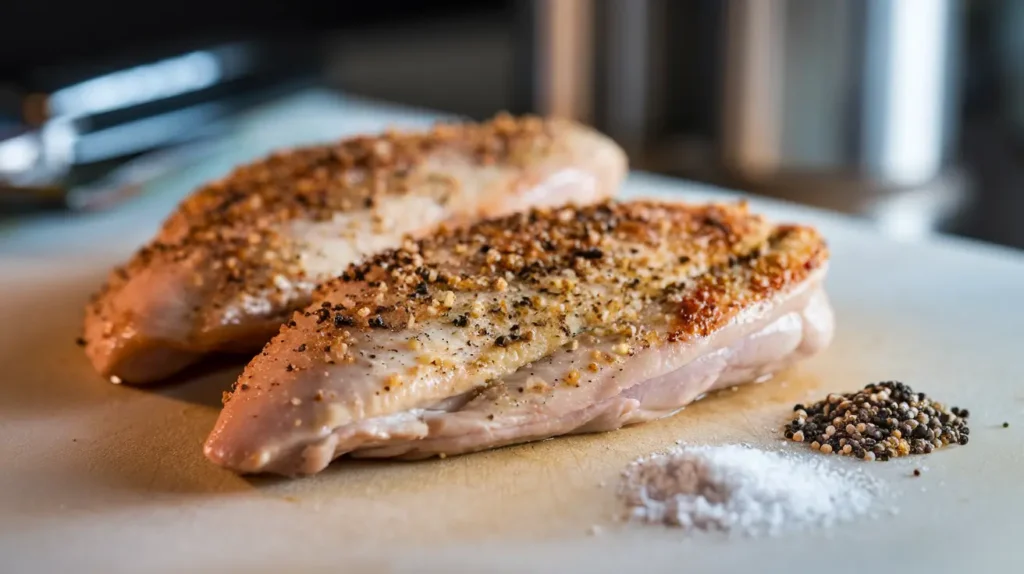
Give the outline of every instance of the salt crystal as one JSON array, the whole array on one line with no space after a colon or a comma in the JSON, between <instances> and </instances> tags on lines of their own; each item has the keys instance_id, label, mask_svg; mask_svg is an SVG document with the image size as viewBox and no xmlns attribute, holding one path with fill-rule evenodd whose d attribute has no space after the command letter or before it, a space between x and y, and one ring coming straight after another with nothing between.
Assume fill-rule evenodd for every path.
<instances>
[{"instance_id":1,"label":"salt crystal","mask_svg":"<svg viewBox=\"0 0 1024 574\"><path fill-rule=\"evenodd\" d=\"M775 535L784 530L828 526L867 514L878 492L877 482L862 472L842 469L838 461L817 457L803 457L790 453L768 452L741 445L720 446L685 446L635 461L624 472L619 492L634 520L681 527L687 530L718 530L750 535Z\"/></svg>"}]
</instances>

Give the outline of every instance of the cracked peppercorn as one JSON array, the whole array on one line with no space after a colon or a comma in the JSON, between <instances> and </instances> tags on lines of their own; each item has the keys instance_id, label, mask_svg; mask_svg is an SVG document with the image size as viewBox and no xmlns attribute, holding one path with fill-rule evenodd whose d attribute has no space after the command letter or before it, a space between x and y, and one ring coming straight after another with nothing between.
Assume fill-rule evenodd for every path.
<instances>
[{"instance_id":1,"label":"cracked peppercorn","mask_svg":"<svg viewBox=\"0 0 1024 574\"><path fill-rule=\"evenodd\" d=\"M796 404L793 409L794 417L782 430L787 439L811 444L813 449L827 454L836 453L855 456L862 459L883 461L911 454L927 454L938 448L952 444L967 445L971 429L967 426L968 410L955 407L948 409L930 399L925 393L915 392L907 385L899 382L888 381L866 385L861 391L844 394L830 394L824 399L811 405Z\"/></svg>"}]
</instances>

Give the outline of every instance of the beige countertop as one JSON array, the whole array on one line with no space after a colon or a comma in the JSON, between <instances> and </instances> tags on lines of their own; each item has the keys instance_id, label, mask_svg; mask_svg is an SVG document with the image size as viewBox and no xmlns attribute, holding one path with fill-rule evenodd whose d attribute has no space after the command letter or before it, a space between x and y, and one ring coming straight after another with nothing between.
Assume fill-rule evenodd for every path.
<instances>
[{"instance_id":1,"label":"beige countertop","mask_svg":"<svg viewBox=\"0 0 1024 574\"><path fill-rule=\"evenodd\" d=\"M1024 258L1015 252L942 238L903 244L880 236L865 224L822 212L754 199L753 207L776 218L817 224L829 239L834 254L828 288L837 311L838 336L827 353L771 381L710 397L669 419L613 433L566 438L459 457L415 463L339 461L320 476L295 481L239 478L205 462L200 447L216 416L220 395L241 368L230 364L217 372L150 390L111 385L93 373L75 343L83 305L109 268L145 240L179 197L197 183L272 147L398 124L430 122L428 115L313 93L261 110L245 119L221 155L154 186L150 193L114 212L68 220L59 217L20 223L0 237L0 572L363 571L560 571L789 571L820 566L830 572L1024 572L1024 553L1015 530L1024 510L1024 374L1019 357L1024 351ZM831 529L744 541L616 522L615 482L627 461L682 441L707 443L743 441L787 449L776 432L793 403L891 378L901 380L939 399L971 408L971 444L907 461L871 464L837 458L834 463L860 465L884 481L888 496L877 517ZM727 197L725 192L635 173L622 193L696 200ZM928 467L920 478L910 476L914 467Z\"/></svg>"}]
</instances>

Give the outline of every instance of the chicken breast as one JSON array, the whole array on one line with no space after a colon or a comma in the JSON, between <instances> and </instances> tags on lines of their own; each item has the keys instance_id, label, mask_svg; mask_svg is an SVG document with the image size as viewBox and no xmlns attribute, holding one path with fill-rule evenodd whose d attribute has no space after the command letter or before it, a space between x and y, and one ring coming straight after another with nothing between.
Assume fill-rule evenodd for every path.
<instances>
[{"instance_id":1,"label":"chicken breast","mask_svg":"<svg viewBox=\"0 0 1024 574\"><path fill-rule=\"evenodd\" d=\"M282 153L239 168L231 174L196 191L167 220L155 238L122 267L117 269L87 307L84 330L85 350L97 371L115 382L148 383L165 378L210 352L255 353L272 337L291 313L309 304L313 288L370 254L399 246L405 234L422 235L444 222L458 225L535 206L584 205L607 198L616 191L626 172L626 157L619 147L602 135L574 123L529 117L518 119L503 115L483 124L440 125L427 132L383 134Z\"/></svg>"},{"instance_id":2,"label":"chicken breast","mask_svg":"<svg viewBox=\"0 0 1024 574\"><path fill-rule=\"evenodd\" d=\"M356 265L317 291L313 305L295 316L242 372L204 449L215 463L242 473L272 472L291 476L318 472L340 455L417 457L461 453L576 432L605 431L671 414L714 387L758 380L826 347L832 336L832 314L821 285L829 256L824 240L813 228L773 224L747 211L746 205L691 205L642 201L534 210L436 234Z\"/></svg>"}]
</instances>

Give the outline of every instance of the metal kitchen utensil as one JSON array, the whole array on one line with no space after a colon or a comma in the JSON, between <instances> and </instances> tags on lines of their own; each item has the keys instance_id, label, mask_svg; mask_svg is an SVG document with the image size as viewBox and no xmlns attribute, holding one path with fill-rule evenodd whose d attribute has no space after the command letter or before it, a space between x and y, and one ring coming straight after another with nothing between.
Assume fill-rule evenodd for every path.
<instances>
[{"instance_id":1,"label":"metal kitchen utensil","mask_svg":"<svg viewBox=\"0 0 1024 574\"><path fill-rule=\"evenodd\" d=\"M284 63L267 44L241 43L194 51L157 61L143 63L55 88L42 96L24 96L25 115L36 119L35 126L6 126L0 133L0 213L14 213L52 209L86 210L106 208L133 194L145 182L208 151L211 144L226 128L228 119L252 105L304 84L311 75L306 64Z\"/></svg>"}]
</instances>

